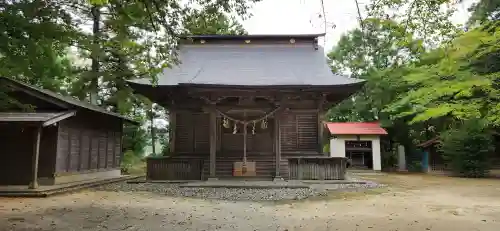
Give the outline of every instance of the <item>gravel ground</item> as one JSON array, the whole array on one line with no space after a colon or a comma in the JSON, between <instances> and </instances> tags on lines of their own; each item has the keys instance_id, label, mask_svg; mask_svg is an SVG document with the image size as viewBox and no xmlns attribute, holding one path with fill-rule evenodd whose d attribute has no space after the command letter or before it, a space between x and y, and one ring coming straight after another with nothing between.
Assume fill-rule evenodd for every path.
<instances>
[{"instance_id":1,"label":"gravel ground","mask_svg":"<svg viewBox=\"0 0 500 231\"><path fill-rule=\"evenodd\" d=\"M378 176L372 180L388 184L387 188L362 193L333 191L336 196L318 200L284 201L284 203L268 203L249 201L208 200L186 197L174 197L146 191L122 192L95 190L90 190L46 198L0 198L0 231L50 231L106 231L110 230L143 231L184 231L188 230L259 231L277 230L282 231L330 231L334 230L349 231L397 230L414 231L430 230L435 231L471 231L475 230L488 231L498 231L500 226L500 180L456 179L433 177L388 175ZM134 185L135 189L146 186Z\"/></svg>"},{"instance_id":2,"label":"gravel ground","mask_svg":"<svg viewBox=\"0 0 500 231\"><path fill-rule=\"evenodd\" d=\"M268 203L247 201L210 200L186 197L174 197L145 191L123 192L91 190L45 198L0 198L0 231L114 231L184 231L189 230L210 231L214 230L231 231L335 231L378 231L424 231L428 230L435 231L498 231L500 226L500 180L461 179L437 177L389 175L385 176L374 176L372 180L389 184L385 189L364 191L363 193L334 191L335 197L330 197L320 200L287 201L283 203Z\"/></svg>"},{"instance_id":3,"label":"gravel ground","mask_svg":"<svg viewBox=\"0 0 500 231\"><path fill-rule=\"evenodd\" d=\"M167 196L182 197L188 197L212 199L232 200L237 201L267 201L290 200L299 200L314 197L326 196L330 190L339 190L358 191L364 189L382 187L374 182L370 182L366 184L311 184L309 188L292 188L270 189L238 188L185 188L179 187L179 184L153 183L149 183L129 184L125 182L121 182L102 186L95 189L96 190L120 192L150 192L162 194Z\"/></svg>"}]
</instances>

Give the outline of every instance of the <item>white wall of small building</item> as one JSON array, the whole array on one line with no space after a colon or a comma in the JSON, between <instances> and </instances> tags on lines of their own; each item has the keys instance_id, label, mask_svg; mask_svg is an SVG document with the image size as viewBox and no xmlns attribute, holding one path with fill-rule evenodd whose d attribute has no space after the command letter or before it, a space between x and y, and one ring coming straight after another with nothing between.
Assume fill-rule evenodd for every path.
<instances>
[{"instance_id":1,"label":"white wall of small building","mask_svg":"<svg viewBox=\"0 0 500 231\"><path fill-rule=\"evenodd\" d=\"M345 142L348 141L357 141L358 139L356 135L335 135L336 138L332 138L330 141L330 157L346 157ZM376 135L360 135L359 138L360 141L372 141L372 146L373 170L380 171L381 169L381 154L380 137Z\"/></svg>"}]
</instances>

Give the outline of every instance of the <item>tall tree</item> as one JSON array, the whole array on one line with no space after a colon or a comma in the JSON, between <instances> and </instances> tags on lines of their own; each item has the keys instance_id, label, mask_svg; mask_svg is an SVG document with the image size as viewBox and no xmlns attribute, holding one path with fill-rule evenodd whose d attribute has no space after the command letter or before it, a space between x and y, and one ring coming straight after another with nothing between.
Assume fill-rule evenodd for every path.
<instances>
[{"instance_id":1,"label":"tall tree","mask_svg":"<svg viewBox=\"0 0 500 231\"><path fill-rule=\"evenodd\" d=\"M468 32L454 40L451 45L430 52L419 62L409 67L409 72L401 78L408 83L411 90L401 95L399 99L388 106L387 111L393 113L395 117L412 117L411 123L426 121L436 118L448 117L454 120L465 120L473 118L484 118L489 121L492 126L500 127L500 88L500 68L497 64L500 60L500 21L493 21Z\"/></svg>"},{"instance_id":2,"label":"tall tree","mask_svg":"<svg viewBox=\"0 0 500 231\"><path fill-rule=\"evenodd\" d=\"M405 31L404 26L392 20L378 19L372 18L363 21L364 29L356 29L341 37L338 43L328 55L329 61L333 71L337 73L349 73L354 77L361 78L367 80L365 88L351 99L343 102L337 107L331 110L329 114L331 120L344 121L370 121L390 118L381 118L381 112L383 105L389 102L394 98L398 91L403 90L403 86L396 88L389 88L389 86L395 86L399 81L397 78L393 79L388 77L390 72L401 72L398 67L418 58L421 53L424 49L422 40L417 39Z\"/></svg>"},{"instance_id":3,"label":"tall tree","mask_svg":"<svg viewBox=\"0 0 500 231\"><path fill-rule=\"evenodd\" d=\"M456 12L456 8L459 1L453 0L373 0L366 6L368 18L390 19L402 24L407 32L423 40L426 47L434 48L438 47L441 43L449 41L455 37L460 28L453 24L450 18Z\"/></svg>"},{"instance_id":4,"label":"tall tree","mask_svg":"<svg viewBox=\"0 0 500 231\"><path fill-rule=\"evenodd\" d=\"M71 15L55 3L51 1L36 0L32 1L24 0L18 0L16 1L4 1L0 6L0 21L2 22L0 26L0 38L2 42L0 45L0 75L20 80L35 85L55 91L59 90L66 76L72 75L72 68L71 63L67 60L66 55L69 46L75 43L75 39L80 33L75 29L76 25L73 21Z\"/></svg>"},{"instance_id":5,"label":"tall tree","mask_svg":"<svg viewBox=\"0 0 500 231\"><path fill-rule=\"evenodd\" d=\"M471 6L469 10L472 14L468 21L469 26L473 26L475 25L484 23L491 20L500 20L500 1L498 0L479 0L479 1L475 3Z\"/></svg>"},{"instance_id":6,"label":"tall tree","mask_svg":"<svg viewBox=\"0 0 500 231\"><path fill-rule=\"evenodd\" d=\"M116 0L66 0L56 1L34 0L13 0L0 3L0 17L2 21L0 37L5 43L0 44L0 74L18 79L45 88L73 95L81 99L96 103L110 110L145 120L145 104L142 98L133 95L131 90L127 85L126 80L139 77L150 77L154 80L158 72L176 62L175 50L178 35L184 32L183 22L194 12L198 14L190 18L199 18L218 19L218 23L228 23L236 26L232 20L224 22L222 17L225 13L230 14L246 15L249 4L260 0L197 0L186 2L179 0L166 1L150 0L129 0L124 2ZM5 92L0 89L0 107L6 107L15 102L4 99ZM78 65L66 56L67 52L78 53L77 59L83 60ZM192 11L194 7L211 10L202 15L200 11ZM226 31L236 31L242 28L232 27ZM226 29L219 26L211 26L221 31ZM136 128L131 128L137 134L142 133ZM133 131L129 137L135 136Z\"/></svg>"},{"instance_id":7,"label":"tall tree","mask_svg":"<svg viewBox=\"0 0 500 231\"><path fill-rule=\"evenodd\" d=\"M366 8L366 18L360 22L360 28L353 30L342 36L338 43L328 55L333 72L350 75L367 81L363 90L329 111L329 119L336 121L379 121L388 128L392 139L405 144L410 145L422 135L432 136L426 131L434 124L415 124L411 126L406 125L407 118L401 117L395 118L392 113L384 110L386 105L392 103L402 94L408 91L409 84L401 78L410 71L408 66L418 61L425 52L439 46L443 42L449 41L459 33L458 27L452 24L449 18L454 10L452 5L447 6L448 1L381 0L376 0L369 3Z\"/></svg>"}]
</instances>

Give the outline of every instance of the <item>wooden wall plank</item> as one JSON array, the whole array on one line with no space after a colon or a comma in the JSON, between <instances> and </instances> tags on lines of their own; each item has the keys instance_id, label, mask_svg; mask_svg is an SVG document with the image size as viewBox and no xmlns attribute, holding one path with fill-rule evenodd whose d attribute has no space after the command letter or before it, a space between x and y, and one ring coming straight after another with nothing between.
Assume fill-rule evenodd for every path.
<instances>
[{"instance_id":1,"label":"wooden wall plank","mask_svg":"<svg viewBox=\"0 0 500 231\"><path fill-rule=\"evenodd\" d=\"M107 132L99 131L98 136L99 136L98 141L99 139L99 143L98 156L99 154L98 163L98 168L101 169L102 169L106 167L106 146L107 142L106 133Z\"/></svg>"},{"instance_id":2,"label":"wooden wall plank","mask_svg":"<svg viewBox=\"0 0 500 231\"><path fill-rule=\"evenodd\" d=\"M113 168L114 166L114 142L115 142L114 138L114 134L112 131L108 131L107 140L107 148L106 157L107 155L106 164L106 168Z\"/></svg>"},{"instance_id":3,"label":"wooden wall plank","mask_svg":"<svg viewBox=\"0 0 500 231\"><path fill-rule=\"evenodd\" d=\"M175 147L176 153L193 152L193 143L194 139L192 119L191 113L181 112L177 112L175 134Z\"/></svg>"},{"instance_id":4,"label":"wooden wall plank","mask_svg":"<svg viewBox=\"0 0 500 231\"><path fill-rule=\"evenodd\" d=\"M66 154L66 172L70 172L71 170L71 162L72 154L71 156L72 148L72 139L71 135L72 133L72 129L68 126L67 130L68 136L68 150Z\"/></svg>"},{"instance_id":5,"label":"wooden wall plank","mask_svg":"<svg viewBox=\"0 0 500 231\"><path fill-rule=\"evenodd\" d=\"M204 113L184 111L179 111L175 114L177 115L175 127L175 147L176 153L202 153L209 152L210 149L209 126L210 117L208 113Z\"/></svg>"},{"instance_id":6,"label":"wooden wall plank","mask_svg":"<svg viewBox=\"0 0 500 231\"><path fill-rule=\"evenodd\" d=\"M170 153L175 153L176 149L175 147L176 141L176 134L177 114L175 108L171 108L170 110L169 108L169 145Z\"/></svg>"},{"instance_id":7,"label":"wooden wall plank","mask_svg":"<svg viewBox=\"0 0 500 231\"><path fill-rule=\"evenodd\" d=\"M194 152L205 152L210 151L210 136L209 129L210 119L210 115L207 113L199 113L192 116L192 132L194 135Z\"/></svg>"},{"instance_id":8,"label":"wooden wall plank","mask_svg":"<svg viewBox=\"0 0 500 231\"><path fill-rule=\"evenodd\" d=\"M114 151L114 166L115 168L120 167L120 160L122 152L122 147L121 145L122 137L120 132L115 132L115 137L114 135L115 140Z\"/></svg>"},{"instance_id":9,"label":"wooden wall plank","mask_svg":"<svg viewBox=\"0 0 500 231\"><path fill-rule=\"evenodd\" d=\"M282 151L311 151L318 152L318 112L314 110L303 111L295 110L290 110L285 112L282 116L280 127L281 135L281 143Z\"/></svg>"},{"instance_id":10,"label":"wooden wall plank","mask_svg":"<svg viewBox=\"0 0 500 231\"><path fill-rule=\"evenodd\" d=\"M91 137L91 150L90 154L91 158L91 164L90 169L98 169L99 151L99 140L98 133L93 131L92 130Z\"/></svg>"},{"instance_id":11,"label":"wooden wall plank","mask_svg":"<svg viewBox=\"0 0 500 231\"><path fill-rule=\"evenodd\" d=\"M89 170L90 168L90 141L89 132L85 130L84 129L81 133L80 156L81 154L80 159L81 159L80 164L80 170Z\"/></svg>"},{"instance_id":12,"label":"wooden wall plank","mask_svg":"<svg viewBox=\"0 0 500 231\"><path fill-rule=\"evenodd\" d=\"M66 172L67 170L68 157L69 149L69 137L68 130L65 124L61 123L59 128L58 137L58 146L56 162L56 172Z\"/></svg>"},{"instance_id":13,"label":"wooden wall plank","mask_svg":"<svg viewBox=\"0 0 500 231\"><path fill-rule=\"evenodd\" d=\"M346 158L332 158L326 159L322 158L318 159L306 158L307 159L297 158L289 158L289 163L290 179L295 180L344 180L346 172Z\"/></svg>"},{"instance_id":14,"label":"wooden wall plank","mask_svg":"<svg viewBox=\"0 0 500 231\"><path fill-rule=\"evenodd\" d=\"M77 172L79 168L80 164L80 147L81 149L80 141L81 131L78 129L70 129L71 131L69 135L70 139L69 164L68 171L71 172Z\"/></svg>"}]
</instances>

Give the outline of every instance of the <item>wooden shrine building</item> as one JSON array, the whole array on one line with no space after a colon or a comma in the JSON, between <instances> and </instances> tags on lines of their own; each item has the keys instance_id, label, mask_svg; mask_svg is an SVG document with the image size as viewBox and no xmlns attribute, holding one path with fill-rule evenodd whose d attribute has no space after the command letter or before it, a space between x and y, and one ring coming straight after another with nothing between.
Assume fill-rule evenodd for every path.
<instances>
[{"instance_id":1,"label":"wooden shrine building","mask_svg":"<svg viewBox=\"0 0 500 231\"><path fill-rule=\"evenodd\" d=\"M33 190L39 185L50 186L81 182L105 180L121 177L120 166L122 151L122 128L124 122L136 123L123 116L109 112L102 108L45 90L34 87L8 78L0 77L0 85L2 92L6 94L11 101L16 101L16 104L0 110L0 186L30 186Z\"/></svg>"},{"instance_id":2,"label":"wooden shrine building","mask_svg":"<svg viewBox=\"0 0 500 231\"><path fill-rule=\"evenodd\" d=\"M180 64L165 70L158 78L157 84L152 84L150 79L140 79L129 82L134 90L168 109L171 129L170 147L171 157L168 161L178 161L180 165L171 178L221 178L239 176L255 176L261 178L296 178L299 170L294 170L295 163L302 162L340 163L344 158L334 158L323 152L323 146L327 141L322 120L325 113L331 106L345 99L362 87L363 81L333 74L327 64L323 49L318 44L318 35L247 35L241 36L221 35L209 35L205 36L189 36L181 39L179 53ZM164 159L158 159L148 165L148 173L158 166ZM189 175L198 172L194 176L182 177L179 171ZM323 175L333 173L322 173L324 178L335 178ZM194 160L188 164L187 160Z\"/></svg>"}]
</instances>

